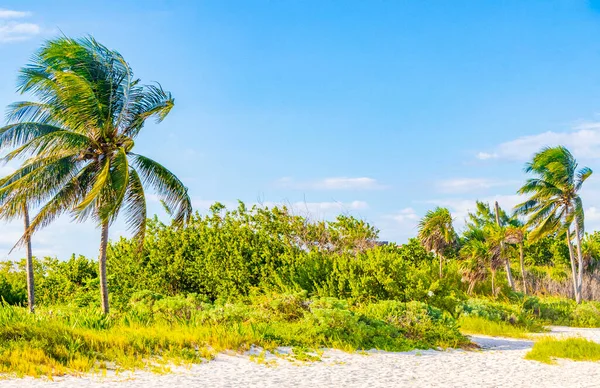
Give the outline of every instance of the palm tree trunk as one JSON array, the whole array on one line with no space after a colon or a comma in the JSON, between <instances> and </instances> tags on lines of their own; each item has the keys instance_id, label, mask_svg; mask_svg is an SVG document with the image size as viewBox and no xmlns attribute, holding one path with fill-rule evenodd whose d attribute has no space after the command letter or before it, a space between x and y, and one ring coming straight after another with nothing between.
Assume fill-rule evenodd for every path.
<instances>
[{"instance_id":1,"label":"palm tree trunk","mask_svg":"<svg viewBox=\"0 0 600 388\"><path fill-rule=\"evenodd\" d=\"M496 271L494 269L492 272L492 277L491 281L492 285L492 294L494 298L496 297L495 282Z\"/></svg>"},{"instance_id":2,"label":"palm tree trunk","mask_svg":"<svg viewBox=\"0 0 600 388\"><path fill-rule=\"evenodd\" d=\"M514 281L512 275L510 264L510 260L507 256L504 260L505 260L505 267L507 275L507 280L509 285L514 292L515 290L515 286ZM499 206L497 200L495 203L495 212L496 222L499 227L501 227L499 216ZM504 242L500 242L501 255L503 255L504 251Z\"/></svg>"},{"instance_id":3,"label":"palm tree trunk","mask_svg":"<svg viewBox=\"0 0 600 388\"><path fill-rule=\"evenodd\" d=\"M102 311L105 315L109 313L109 307L108 292L106 274L106 260L108 240L108 232L109 228L108 221L104 221L102 225L101 240L99 256L99 273L100 283L101 301Z\"/></svg>"},{"instance_id":4,"label":"palm tree trunk","mask_svg":"<svg viewBox=\"0 0 600 388\"><path fill-rule=\"evenodd\" d=\"M32 253L31 238L29 234L28 234L30 223L27 204L23 204L23 213L25 233L26 257L26 266L27 286L28 308L30 313L34 313L35 305L34 276L33 260Z\"/></svg>"},{"instance_id":5,"label":"palm tree trunk","mask_svg":"<svg viewBox=\"0 0 600 388\"><path fill-rule=\"evenodd\" d=\"M440 254L438 254L439 260L439 275L440 279L443 278L443 256Z\"/></svg>"},{"instance_id":6,"label":"palm tree trunk","mask_svg":"<svg viewBox=\"0 0 600 388\"><path fill-rule=\"evenodd\" d=\"M580 301L577 303L581 303L583 297L582 293L583 279L583 269L584 269L582 252L581 249L581 239L579 227L577 218L575 220L575 230L577 242L578 269L577 285Z\"/></svg>"},{"instance_id":7,"label":"palm tree trunk","mask_svg":"<svg viewBox=\"0 0 600 388\"><path fill-rule=\"evenodd\" d=\"M577 303L581 303L581 298L579 292L578 281L576 272L576 266L574 256L572 243L571 242L570 227L568 227L566 233L569 252L573 283L574 293L575 299Z\"/></svg>"},{"instance_id":8,"label":"palm tree trunk","mask_svg":"<svg viewBox=\"0 0 600 388\"><path fill-rule=\"evenodd\" d=\"M519 242L519 250L520 266L522 278L523 286L523 291L526 296L527 294L527 286L525 269L524 262L524 255L523 242Z\"/></svg>"}]
</instances>

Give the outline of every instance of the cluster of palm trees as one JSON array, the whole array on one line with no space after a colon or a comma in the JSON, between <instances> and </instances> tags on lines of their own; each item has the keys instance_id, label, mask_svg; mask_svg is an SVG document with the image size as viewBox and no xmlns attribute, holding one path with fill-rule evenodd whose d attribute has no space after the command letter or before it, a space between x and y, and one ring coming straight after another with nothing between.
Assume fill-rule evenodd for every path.
<instances>
[{"instance_id":1,"label":"cluster of palm trees","mask_svg":"<svg viewBox=\"0 0 600 388\"><path fill-rule=\"evenodd\" d=\"M526 201L516 206L511 214L500 208L496 202L494 208L484 202L477 202L475 211L469 214L462 240L459 238L452 225L452 218L448 209L440 208L428 212L419 224L419 238L423 246L440 258L440 277L444 253L451 247L458 247L459 256L462 260L461 269L463 280L469 283L468 293L472 292L476 283L486 278L489 269L492 275L492 292L496 294L495 277L497 269L504 267L509 285L514 291L516 287L511 273L510 258L518 255L523 282L522 289L527 294L526 270L524 266L523 249L525 240L534 241L544 237L564 238L569 250L574 296L579 304L582 300L582 290L585 256L592 254L582 243L584 232L584 217L583 204L579 192L583 184L593 172L587 166L580 169L571 152L563 146L545 148L533 156L532 161L526 164L525 171L532 176L517 192L527 197Z\"/></svg>"},{"instance_id":2,"label":"cluster of palm trees","mask_svg":"<svg viewBox=\"0 0 600 388\"><path fill-rule=\"evenodd\" d=\"M99 268L102 311L108 314L109 306L106 273L106 258L109 227L121 213L125 214L128 226L141 244L144 238L147 217L144 186L153 188L177 223L185 223L193 212L187 189L177 177L162 165L146 157L133 152L134 142L148 119L153 118L160 122L167 116L174 104L173 98L158 85L143 85L134 77L130 66L118 52L108 49L92 38L74 39L63 37L45 43L29 63L19 71L18 92L31 94L36 100L17 102L8 107L7 125L0 129L0 147L4 155L4 162L21 161L20 168L0 181L0 217L7 219L23 218L24 222L24 233L17 245L25 245L27 252L27 281L29 310L34 311L34 293L31 236L63 214L69 214L77 221L93 220L101 229ZM37 211L30 221L29 210Z\"/></svg>"}]
</instances>

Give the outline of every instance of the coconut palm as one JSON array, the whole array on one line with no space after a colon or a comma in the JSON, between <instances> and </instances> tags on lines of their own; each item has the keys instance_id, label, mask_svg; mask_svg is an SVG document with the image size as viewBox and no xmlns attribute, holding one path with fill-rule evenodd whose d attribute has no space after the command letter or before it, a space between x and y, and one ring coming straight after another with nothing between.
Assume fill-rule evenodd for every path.
<instances>
[{"instance_id":1,"label":"coconut palm","mask_svg":"<svg viewBox=\"0 0 600 388\"><path fill-rule=\"evenodd\" d=\"M592 234L586 234L582 242L582 252L584 263L584 269L589 272L593 272L600 267L600 240L598 239L600 232L595 232Z\"/></svg>"},{"instance_id":2,"label":"coconut palm","mask_svg":"<svg viewBox=\"0 0 600 388\"><path fill-rule=\"evenodd\" d=\"M443 266L444 254L447 249L456 244L456 233L454 229L452 217L448 209L438 207L434 210L431 210L426 213L425 217L421 219L419 226L418 237L423 247L432 252L439 258L439 277L443 278Z\"/></svg>"},{"instance_id":3,"label":"coconut palm","mask_svg":"<svg viewBox=\"0 0 600 388\"><path fill-rule=\"evenodd\" d=\"M33 259L31 241L31 237L28 234L24 239L24 243L26 251L26 273L27 293L28 309L30 313L34 313L35 307L35 293L34 278ZM3 206L0 210L0 218L10 220L20 218L24 220L24 234L28 231L30 222L28 205L26 200L19 201L11 201L9 206ZM0 187L4 185L7 178L0 180Z\"/></svg>"},{"instance_id":4,"label":"coconut palm","mask_svg":"<svg viewBox=\"0 0 600 388\"><path fill-rule=\"evenodd\" d=\"M460 256L463 260L460 267L461 281L469 283L467 293L471 295L477 282L480 282L486 279L488 273L486 263L490 256L488 247L482 239L473 238L466 241L460 251Z\"/></svg>"},{"instance_id":5,"label":"coconut palm","mask_svg":"<svg viewBox=\"0 0 600 388\"><path fill-rule=\"evenodd\" d=\"M518 190L519 194L529 195L528 200L516 206L516 212L528 216L527 226L531 227L530 238L535 240L544 236L554 234L565 234L569 250L575 298L578 303L582 302L583 260L581 248L581 242L584 232L584 216L582 200L578 193L587 178L592 174L592 170L586 167L578 169L578 165L572 154L563 146L545 148L535 154L532 161L526 165L525 172L536 176L530 179ZM577 258L576 264L572 240L573 236L571 229L573 225L576 242Z\"/></svg>"},{"instance_id":6,"label":"coconut palm","mask_svg":"<svg viewBox=\"0 0 600 388\"><path fill-rule=\"evenodd\" d=\"M476 201L476 209L474 213L468 213L467 231L475 229L487 229L491 225L497 225L500 229L504 230L516 220L516 216L510 216L500 207L496 201L493 212L489 204L480 201ZM498 239L500 258L504 265L507 276L507 280L510 287L515 290L514 282L510 265L510 257L506 254L504 245L505 241Z\"/></svg>"},{"instance_id":7,"label":"coconut palm","mask_svg":"<svg viewBox=\"0 0 600 388\"><path fill-rule=\"evenodd\" d=\"M120 54L107 48L90 38L76 40L64 37L46 43L20 72L18 90L22 93L32 93L39 102L18 102L10 105L8 115L9 124L0 130L0 148L17 147L4 158L8 161L20 157L26 159L20 169L6 178L5 184L0 190L0 202L3 208L26 200L30 207L41 207L20 242L24 242L32 233L49 224L62 214L69 213L78 221L92 219L101 229L99 269L102 311L107 314L109 309L106 273L106 258L109 227L121 212L125 213L128 226L141 244L143 240L146 226L146 207L144 186L152 187L172 213L176 223L182 223L188 220L192 212L191 202L186 188L176 176L154 160L132 152L135 140L149 117L161 122L173 107L174 99L158 85L141 85L139 79L135 79L130 67Z\"/></svg>"},{"instance_id":8,"label":"coconut palm","mask_svg":"<svg viewBox=\"0 0 600 388\"><path fill-rule=\"evenodd\" d=\"M492 292L495 297L497 293L495 285L496 274L498 269L501 268L504 263L508 260L503 258L508 257L507 248L504 243L506 238L506 232L504 228L495 224L488 224L483 231L485 237L484 240L489 252L488 258L490 269L492 273Z\"/></svg>"},{"instance_id":9,"label":"coconut palm","mask_svg":"<svg viewBox=\"0 0 600 388\"><path fill-rule=\"evenodd\" d=\"M525 234L526 232L524 226L517 218L513 218L510 225L506 228L505 237L505 242L509 244L517 245L519 250L519 257L520 269L522 278L523 290L524 294L527 294L527 289L526 274L524 260L524 250Z\"/></svg>"}]
</instances>

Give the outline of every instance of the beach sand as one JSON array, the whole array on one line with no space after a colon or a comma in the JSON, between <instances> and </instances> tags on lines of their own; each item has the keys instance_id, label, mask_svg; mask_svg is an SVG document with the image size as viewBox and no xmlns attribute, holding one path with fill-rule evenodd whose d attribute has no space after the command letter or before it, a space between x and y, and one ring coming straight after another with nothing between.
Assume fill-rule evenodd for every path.
<instances>
[{"instance_id":1,"label":"beach sand","mask_svg":"<svg viewBox=\"0 0 600 388\"><path fill-rule=\"evenodd\" d=\"M600 363L559 360L556 366L523 359L524 354L532 347L532 341L493 337L473 336L472 340L481 346L480 350L469 351L459 350L437 351L433 350L398 353L373 351L351 354L327 349L322 356L322 361L308 363L292 362L273 356L266 356L267 364L252 361L250 355L222 354L217 356L215 360L186 368L174 368L173 373L161 375L146 372L124 373L118 376L102 377L97 376L57 378L53 381L32 378L0 380L0 388L29 387L33 388L96 387L140 388L177 387L343 387L488 387L600 387ZM581 329L554 327L550 334L556 336L579 336L600 342L600 329Z\"/></svg>"}]
</instances>

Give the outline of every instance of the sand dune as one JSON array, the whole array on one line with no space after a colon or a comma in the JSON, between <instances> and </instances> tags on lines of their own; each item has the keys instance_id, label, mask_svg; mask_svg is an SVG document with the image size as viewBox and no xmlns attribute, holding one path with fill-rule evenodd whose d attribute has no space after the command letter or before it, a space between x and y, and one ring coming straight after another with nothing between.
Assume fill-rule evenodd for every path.
<instances>
[{"instance_id":1,"label":"sand dune","mask_svg":"<svg viewBox=\"0 0 600 388\"><path fill-rule=\"evenodd\" d=\"M221 354L213 361L186 369L176 369L173 374L159 375L143 372L130 373L108 378L93 376L81 378L65 377L52 382L39 379L13 379L0 381L0 387L12 388L21 387L43 388L84 387L152 388L163 387L333 387L483 387L600 387L600 363L561 361L556 365L548 365L523 359L524 354L532 347L532 341L492 337L474 336L472 340L481 346L481 350L473 351L454 350L446 351L417 351L398 353L372 351L365 354L350 354L333 350L325 351L321 362L307 363L294 363L272 356L266 358L270 365L260 364L251 360L249 355ZM600 342L600 329L579 329L556 327L551 334L558 336L581 336Z\"/></svg>"}]
</instances>

